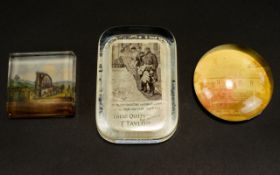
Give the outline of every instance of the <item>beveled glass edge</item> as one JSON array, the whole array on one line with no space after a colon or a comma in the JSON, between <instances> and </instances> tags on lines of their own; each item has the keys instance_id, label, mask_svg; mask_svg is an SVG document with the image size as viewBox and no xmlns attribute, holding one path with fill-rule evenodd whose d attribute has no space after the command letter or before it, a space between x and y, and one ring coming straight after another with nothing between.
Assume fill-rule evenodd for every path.
<instances>
[{"instance_id":1,"label":"beveled glass edge","mask_svg":"<svg viewBox=\"0 0 280 175\"><path fill-rule=\"evenodd\" d=\"M165 142L171 139L174 134L177 130L178 126L177 127L178 121L177 119L177 123L171 133L165 136L166 137L151 139L115 139L117 140L111 139L103 134L97 126L97 130L99 134L101 137L102 138L108 142L114 144L131 144L129 145L138 144L157 144Z\"/></svg>"},{"instance_id":2,"label":"beveled glass edge","mask_svg":"<svg viewBox=\"0 0 280 175\"><path fill-rule=\"evenodd\" d=\"M45 56L60 55L73 55L76 59L76 56L74 52L72 51L40 51L36 52L17 52L11 53L9 54L9 58L18 57L40 56Z\"/></svg>"},{"instance_id":3,"label":"beveled glass edge","mask_svg":"<svg viewBox=\"0 0 280 175\"><path fill-rule=\"evenodd\" d=\"M171 45L173 43L175 43L176 46L176 43L174 35L167 29L162 27L145 25L134 25L130 26L113 26L107 29L103 32L99 38L98 45L98 51L101 55L102 52L101 51L105 45L113 37L119 36L122 35L152 35L161 37L165 39L165 41Z\"/></svg>"}]
</instances>

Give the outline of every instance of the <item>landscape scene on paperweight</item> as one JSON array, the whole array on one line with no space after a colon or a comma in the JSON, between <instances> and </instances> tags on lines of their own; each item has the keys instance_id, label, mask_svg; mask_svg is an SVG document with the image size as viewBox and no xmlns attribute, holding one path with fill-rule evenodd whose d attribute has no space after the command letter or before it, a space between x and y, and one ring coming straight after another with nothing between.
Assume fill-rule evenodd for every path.
<instances>
[{"instance_id":1,"label":"landscape scene on paperweight","mask_svg":"<svg viewBox=\"0 0 280 175\"><path fill-rule=\"evenodd\" d=\"M112 50L112 76L113 96L114 100L121 101L139 101L156 100L160 100L162 92L161 85L161 75L160 52L160 47L158 43L120 43L113 45Z\"/></svg>"},{"instance_id":2,"label":"landscape scene on paperweight","mask_svg":"<svg viewBox=\"0 0 280 175\"><path fill-rule=\"evenodd\" d=\"M8 103L7 105L8 111L11 117L19 117L24 116L29 117L42 116L68 116L74 114L75 94L75 80L73 80L73 62L69 59L63 60L65 59L37 60L21 59L10 62L11 63L8 87Z\"/></svg>"}]
</instances>

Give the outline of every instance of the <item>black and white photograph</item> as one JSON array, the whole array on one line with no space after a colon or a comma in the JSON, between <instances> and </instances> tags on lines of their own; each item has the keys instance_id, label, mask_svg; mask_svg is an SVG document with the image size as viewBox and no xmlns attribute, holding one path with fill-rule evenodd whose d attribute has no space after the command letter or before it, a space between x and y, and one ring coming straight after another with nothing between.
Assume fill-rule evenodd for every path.
<instances>
[{"instance_id":1,"label":"black and white photograph","mask_svg":"<svg viewBox=\"0 0 280 175\"><path fill-rule=\"evenodd\" d=\"M115 100L128 101L133 101L160 100L162 95L161 84L160 51L160 47L158 43L154 43L117 43L112 46L112 77L113 95Z\"/></svg>"}]
</instances>

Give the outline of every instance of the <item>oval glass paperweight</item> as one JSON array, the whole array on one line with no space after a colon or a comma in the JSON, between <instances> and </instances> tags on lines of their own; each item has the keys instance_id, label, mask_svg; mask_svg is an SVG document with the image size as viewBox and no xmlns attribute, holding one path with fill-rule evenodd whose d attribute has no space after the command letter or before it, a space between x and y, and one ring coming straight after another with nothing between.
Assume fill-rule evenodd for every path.
<instances>
[{"instance_id":1,"label":"oval glass paperweight","mask_svg":"<svg viewBox=\"0 0 280 175\"><path fill-rule=\"evenodd\" d=\"M271 71L268 65L259 54L249 48L241 47L237 45L228 44L219 46L212 49L202 56L196 67L194 74L194 86L195 92L199 100L205 109L215 116L223 120L236 122L248 120L260 114L267 106L272 96L273 88L273 81Z\"/></svg>"},{"instance_id":2,"label":"oval glass paperweight","mask_svg":"<svg viewBox=\"0 0 280 175\"><path fill-rule=\"evenodd\" d=\"M123 144L137 144L160 143L170 138L176 129L178 118L177 86L176 43L172 34L168 31L164 29L156 27L135 26L112 27L101 35L99 43L98 53L96 103L96 122L98 131L102 137L109 142Z\"/></svg>"}]
</instances>

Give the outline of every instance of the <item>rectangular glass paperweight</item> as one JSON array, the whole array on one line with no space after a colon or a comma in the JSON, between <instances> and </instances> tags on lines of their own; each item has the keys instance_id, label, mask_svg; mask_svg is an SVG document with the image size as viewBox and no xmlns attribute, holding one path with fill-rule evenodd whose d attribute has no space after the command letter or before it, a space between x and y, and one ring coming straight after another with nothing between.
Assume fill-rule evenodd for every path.
<instances>
[{"instance_id":1,"label":"rectangular glass paperweight","mask_svg":"<svg viewBox=\"0 0 280 175\"><path fill-rule=\"evenodd\" d=\"M123 27L114 27L104 32L100 39L99 44L97 82L96 109L96 121L98 130L101 136L106 140L113 143L135 144L142 143L157 143L165 141L172 136L176 129L178 118L177 83L177 68L176 43L172 34L168 31L157 27L125 26Z\"/></svg>"},{"instance_id":2,"label":"rectangular glass paperweight","mask_svg":"<svg viewBox=\"0 0 280 175\"><path fill-rule=\"evenodd\" d=\"M43 52L21 53L16 53L10 54L8 80L8 93L7 110L10 118L23 118L46 117L52 117L73 116L75 113L75 95L76 73L76 57L74 53L70 51L66 51L64 52Z\"/></svg>"}]
</instances>

